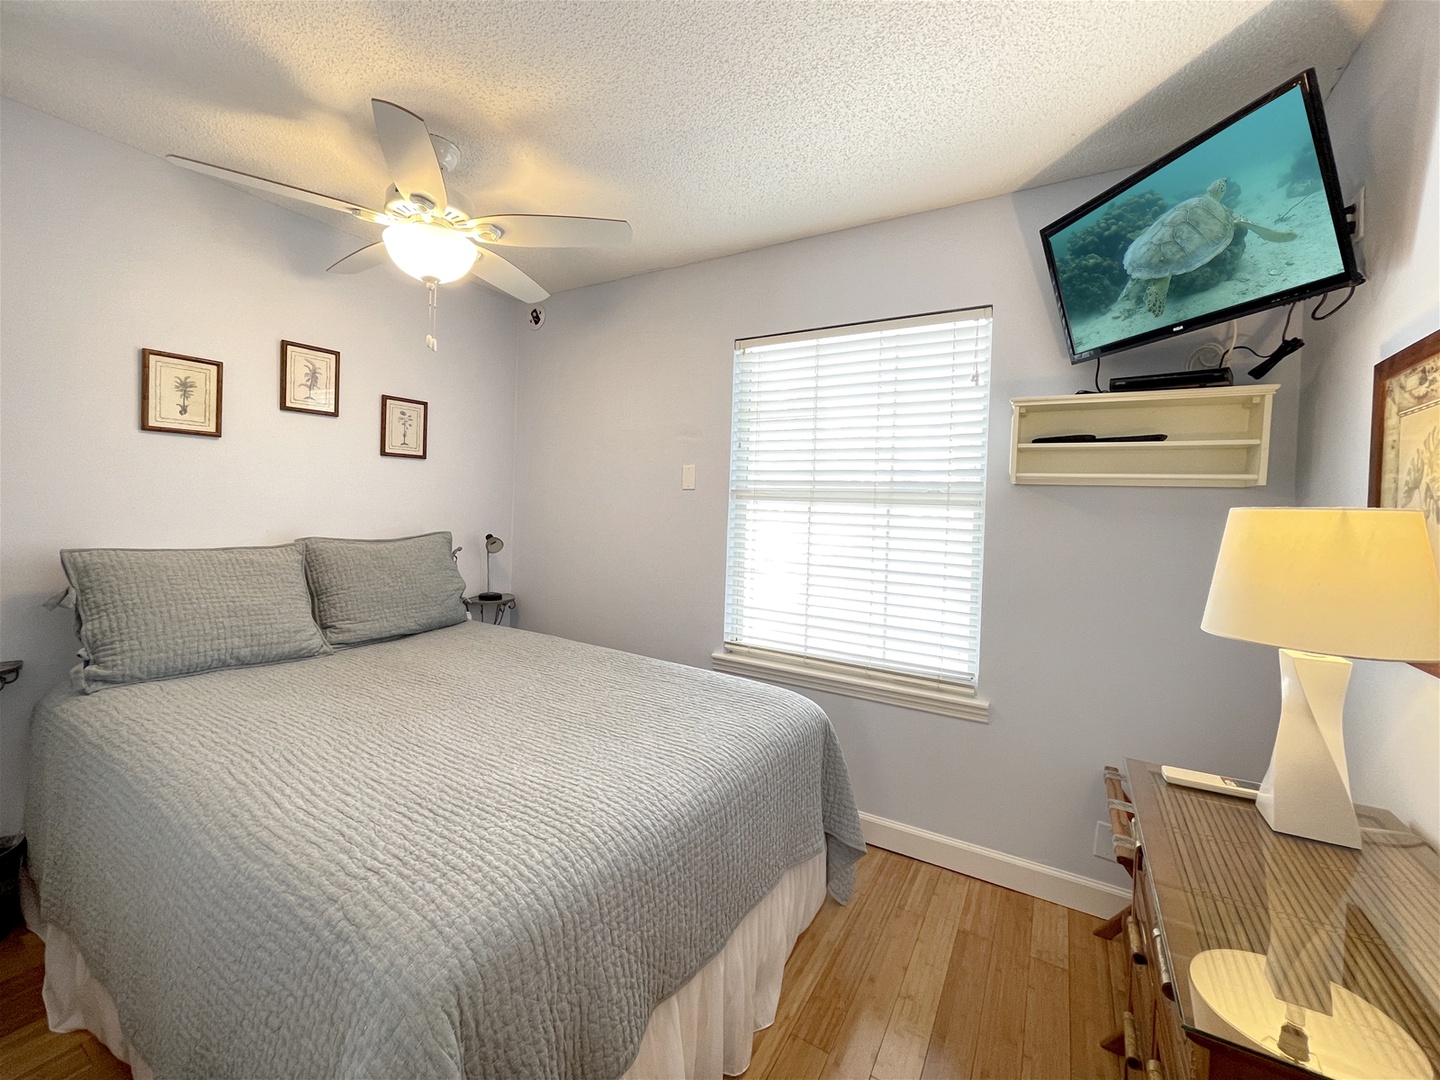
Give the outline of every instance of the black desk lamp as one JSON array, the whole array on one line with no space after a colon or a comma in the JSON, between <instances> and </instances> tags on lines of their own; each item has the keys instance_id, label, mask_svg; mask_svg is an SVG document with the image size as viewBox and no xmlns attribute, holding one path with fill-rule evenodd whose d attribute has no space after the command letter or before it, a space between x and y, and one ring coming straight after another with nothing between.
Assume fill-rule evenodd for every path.
<instances>
[{"instance_id":1,"label":"black desk lamp","mask_svg":"<svg viewBox=\"0 0 1440 1080\"><path fill-rule=\"evenodd\" d=\"M487 534L485 539L486 561L486 590L478 595L478 599L484 601L492 601L501 599L502 593L490 591L490 557L504 548L503 540L492 534Z\"/></svg>"}]
</instances>

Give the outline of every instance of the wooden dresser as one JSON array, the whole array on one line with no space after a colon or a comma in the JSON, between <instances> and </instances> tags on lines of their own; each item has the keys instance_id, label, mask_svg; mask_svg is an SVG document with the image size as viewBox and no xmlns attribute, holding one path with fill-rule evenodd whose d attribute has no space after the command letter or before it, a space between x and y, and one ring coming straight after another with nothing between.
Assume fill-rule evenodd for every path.
<instances>
[{"instance_id":1,"label":"wooden dresser","mask_svg":"<svg viewBox=\"0 0 1440 1080\"><path fill-rule=\"evenodd\" d=\"M1440 1077L1440 856L1387 811L1357 806L1365 844L1359 852L1273 833L1250 801L1166 784L1156 764L1130 760L1124 771L1106 770L1117 857L1134 875L1133 905L1110 924L1133 954L1125 1030L1106 1041L1107 1048L1125 1056L1129 1075L1168 1080L1303 1077Z\"/></svg>"}]
</instances>

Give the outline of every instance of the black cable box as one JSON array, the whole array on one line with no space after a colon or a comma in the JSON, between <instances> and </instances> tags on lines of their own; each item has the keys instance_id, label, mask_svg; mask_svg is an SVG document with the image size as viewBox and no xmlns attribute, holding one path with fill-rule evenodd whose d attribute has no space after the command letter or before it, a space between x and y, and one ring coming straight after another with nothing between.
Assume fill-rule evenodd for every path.
<instances>
[{"instance_id":1,"label":"black cable box","mask_svg":"<svg viewBox=\"0 0 1440 1080\"><path fill-rule=\"evenodd\" d=\"M1233 385L1233 374L1231 369L1227 366L1218 368L1207 368L1160 373L1147 375L1112 378L1109 383L1110 392L1129 392L1212 387Z\"/></svg>"}]
</instances>

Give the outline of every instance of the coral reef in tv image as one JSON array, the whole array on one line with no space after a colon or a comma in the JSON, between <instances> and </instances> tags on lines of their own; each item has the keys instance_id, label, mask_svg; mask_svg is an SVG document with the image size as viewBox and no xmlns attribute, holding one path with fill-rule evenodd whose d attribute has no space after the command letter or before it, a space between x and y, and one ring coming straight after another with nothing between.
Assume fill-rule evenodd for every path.
<instances>
[{"instance_id":1,"label":"coral reef in tv image","mask_svg":"<svg viewBox=\"0 0 1440 1080\"><path fill-rule=\"evenodd\" d=\"M1058 285L1076 354L1279 293L1341 272L1344 266L1298 88L1267 104L1151 175L1143 183L1105 203L1051 238ZM1126 270L1126 255L1132 248L1131 270ZM1219 190L1219 207L1208 200ZM1181 272L1164 275L1171 265Z\"/></svg>"}]
</instances>

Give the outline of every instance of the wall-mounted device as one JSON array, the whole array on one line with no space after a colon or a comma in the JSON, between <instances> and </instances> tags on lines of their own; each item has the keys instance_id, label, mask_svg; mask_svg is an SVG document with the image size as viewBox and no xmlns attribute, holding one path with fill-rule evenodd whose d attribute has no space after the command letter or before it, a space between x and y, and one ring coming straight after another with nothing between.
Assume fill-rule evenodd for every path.
<instances>
[{"instance_id":1,"label":"wall-mounted device","mask_svg":"<svg viewBox=\"0 0 1440 1080\"><path fill-rule=\"evenodd\" d=\"M1079 363L1362 282L1325 122L1316 72L1303 72L1135 174L1041 230L1041 238L1073 363Z\"/></svg>"},{"instance_id":2,"label":"wall-mounted device","mask_svg":"<svg viewBox=\"0 0 1440 1080\"><path fill-rule=\"evenodd\" d=\"M1127 392L1227 386L1233 385L1233 373L1229 367L1201 368L1154 374L1112 378L1109 382L1109 389L1113 392Z\"/></svg>"}]
</instances>

